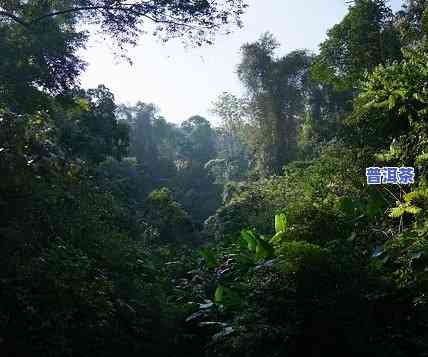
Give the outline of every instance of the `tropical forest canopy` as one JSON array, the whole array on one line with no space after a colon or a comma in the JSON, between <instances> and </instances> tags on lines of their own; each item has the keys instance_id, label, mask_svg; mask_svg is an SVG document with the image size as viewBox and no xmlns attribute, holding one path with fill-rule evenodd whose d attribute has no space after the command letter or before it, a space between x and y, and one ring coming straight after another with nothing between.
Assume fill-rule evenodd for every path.
<instances>
[{"instance_id":1,"label":"tropical forest canopy","mask_svg":"<svg viewBox=\"0 0 428 357\"><path fill-rule=\"evenodd\" d=\"M220 93L210 110L220 119L217 126L196 113L178 125L167 120L155 103L141 101L129 106L116 101L113 92L103 84L91 89L81 88L78 78L87 65L78 55L90 35L83 25L89 24L115 43L117 54L126 56L125 46L134 46L147 27L162 40L177 38L196 46L212 44L217 33L240 29L247 4L242 0L207 1L201 0L124 1L120 0L0 0L0 355L17 357L158 356L172 357L375 356L427 356L428 344L428 1L405 0L400 11L394 13L385 0L354 0L343 19L329 30L317 53L303 49L281 54L276 38L268 32L242 46L236 72L245 94ZM367 167L414 167L415 183L407 185L367 185Z\"/></svg>"}]
</instances>

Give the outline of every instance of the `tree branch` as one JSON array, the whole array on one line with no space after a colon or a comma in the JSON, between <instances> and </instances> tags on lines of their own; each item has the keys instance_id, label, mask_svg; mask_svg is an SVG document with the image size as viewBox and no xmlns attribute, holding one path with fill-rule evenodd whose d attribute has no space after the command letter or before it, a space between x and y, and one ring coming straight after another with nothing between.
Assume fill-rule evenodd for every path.
<instances>
[{"instance_id":1,"label":"tree branch","mask_svg":"<svg viewBox=\"0 0 428 357\"><path fill-rule=\"evenodd\" d=\"M6 11L0 10L0 17L5 17L9 18L19 24L27 28L29 27L29 24L22 20L18 17L11 13Z\"/></svg>"},{"instance_id":2,"label":"tree branch","mask_svg":"<svg viewBox=\"0 0 428 357\"><path fill-rule=\"evenodd\" d=\"M150 20L155 23L161 23L179 26L183 26L192 29L196 30L200 30L214 28L216 27L214 26L207 27L209 26L204 27L202 26L203 27L194 26L190 24L182 22L170 20L169 19L161 20L146 14L139 14L139 16L142 16Z\"/></svg>"},{"instance_id":3,"label":"tree branch","mask_svg":"<svg viewBox=\"0 0 428 357\"><path fill-rule=\"evenodd\" d=\"M91 11L96 10L113 10L126 12L127 11L132 11L135 15L147 18L155 23L163 23L185 27L197 30L206 29L212 29L216 27L215 25L209 26L196 26L177 20L173 18L161 20L155 17L150 16L147 12L141 12L137 10L132 9L128 8L136 5L134 4L120 4L120 6L116 6L102 5L95 6L75 7L63 10L52 12L38 17L32 20L28 23L24 21L17 16L9 12L5 11L0 11L0 17L7 17L13 20L17 23L27 28L34 24L43 20L47 18L71 13L76 12Z\"/></svg>"},{"instance_id":4,"label":"tree branch","mask_svg":"<svg viewBox=\"0 0 428 357\"><path fill-rule=\"evenodd\" d=\"M59 11L52 12L41 16L36 18L31 21L31 23L35 23L40 21L46 18L76 12L78 12L96 10L118 10L127 11L127 9L126 8L122 8L122 6L134 6L131 4L121 4L121 6L120 7L116 7L107 5L89 6L83 7L76 7Z\"/></svg>"},{"instance_id":5,"label":"tree branch","mask_svg":"<svg viewBox=\"0 0 428 357\"><path fill-rule=\"evenodd\" d=\"M10 12L4 10L0 10L0 17L6 17L11 19L23 26L28 27L32 24L36 23L46 18L53 17L70 13L77 12L96 10L102 10L100 9L109 10L118 10L127 11L127 9L122 7L134 6L134 4L122 4L116 7L107 5L90 6L80 7L75 7L59 11L51 12L33 19L30 22L26 22L17 16Z\"/></svg>"}]
</instances>

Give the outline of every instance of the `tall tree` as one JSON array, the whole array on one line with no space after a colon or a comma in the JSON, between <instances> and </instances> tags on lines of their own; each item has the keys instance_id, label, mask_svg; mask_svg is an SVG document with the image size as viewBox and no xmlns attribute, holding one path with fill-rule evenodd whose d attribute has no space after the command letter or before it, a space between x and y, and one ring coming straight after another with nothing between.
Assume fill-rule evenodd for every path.
<instances>
[{"instance_id":1,"label":"tall tree","mask_svg":"<svg viewBox=\"0 0 428 357\"><path fill-rule=\"evenodd\" d=\"M215 156L215 132L212 128L208 120L199 115L195 115L186 120L181 124L181 128L184 133L184 141L181 146L181 154L183 158L193 162L196 161L199 165L203 165Z\"/></svg>"},{"instance_id":2,"label":"tall tree","mask_svg":"<svg viewBox=\"0 0 428 357\"><path fill-rule=\"evenodd\" d=\"M250 133L251 129L248 118L248 106L245 100L225 91L216 100L213 104L212 113L220 119L221 123L217 130L217 150L218 154L216 159L211 161L208 166L213 171L220 181L241 180L247 176L250 163Z\"/></svg>"},{"instance_id":3,"label":"tall tree","mask_svg":"<svg viewBox=\"0 0 428 357\"><path fill-rule=\"evenodd\" d=\"M42 22L35 24L29 29L18 22L14 22L8 17L4 17L2 7L6 7L10 10L19 8L23 14L37 13L45 1L28 1L24 2L10 1L3 1L0 10L0 50L1 54L0 67L0 104L8 106L10 110L21 113L45 110L50 100L49 94L57 94L75 86L78 75L84 67L84 63L77 57L76 51L83 46L87 35L76 30L73 21L67 18L47 18Z\"/></svg>"},{"instance_id":4,"label":"tall tree","mask_svg":"<svg viewBox=\"0 0 428 357\"><path fill-rule=\"evenodd\" d=\"M258 42L243 45L242 50L242 60L238 67L238 74L247 91L252 111L252 118L259 130L258 144L263 148L259 152L260 169L265 173L280 173L284 164L294 159L296 155L297 143L297 127L299 118L304 110L306 85L309 66L311 62L311 57L306 51L296 51L280 58L275 58L274 52L278 45L272 35L268 33L262 36Z\"/></svg>"},{"instance_id":5,"label":"tall tree","mask_svg":"<svg viewBox=\"0 0 428 357\"><path fill-rule=\"evenodd\" d=\"M82 159L98 162L105 160L109 156L120 160L127 154L129 142L129 127L125 122L117 120L116 113L116 105L114 96L108 88L103 85L99 85L96 89L80 90L72 92L70 97L64 105L55 104L50 111L53 113L58 127L58 135L60 144L73 156L77 156Z\"/></svg>"},{"instance_id":6,"label":"tall tree","mask_svg":"<svg viewBox=\"0 0 428 357\"><path fill-rule=\"evenodd\" d=\"M386 5L384 0L356 0L343 20L328 31L326 40L320 45L320 53L314 64L313 73L315 77L325 83L333 84L337 89L355 91L358 87L359 81L363 78L366 71L370 72L379 64L392 60L401 58L399 34L394 25L394 17L391 9Z\"/></svg>"},{"instance_id":7,"label":"tall tree","mask_svg":"<svg viewBox=\"0 0 428 357\"><path fill-rule=\"evenodd\" d=\"M311 132L311 142L325 142L341 135L339 131L343 130L342 119L352 112L353 100L359 91L362 80L379 65L401 58L400 44L400 37L392 11L386 4L384 0L357 0L349 7L349 11L342 21L327 32L327 38L320 46L320 53L315 59L311 67L311 82L309 100L311 111L308 122Z\"/></svg>"},{"instance_id":8,"label":"tall tree","mask_svg":"<svg viewBox=\"0 0 428 357\"><path fill-rule=\"evenodd\" d=\"M156 169L159 159L159 152L157 143L157 139L154 134L154 123L158 118L158 108L153 104L147 104L139 101L135 106L129 107L123 105L119 108L118 113L121 118L125 119L130 126L131 130L130 139L130 155L136 158L137 162L145 167L150 171Z\"/></svg>"}]
</instances>

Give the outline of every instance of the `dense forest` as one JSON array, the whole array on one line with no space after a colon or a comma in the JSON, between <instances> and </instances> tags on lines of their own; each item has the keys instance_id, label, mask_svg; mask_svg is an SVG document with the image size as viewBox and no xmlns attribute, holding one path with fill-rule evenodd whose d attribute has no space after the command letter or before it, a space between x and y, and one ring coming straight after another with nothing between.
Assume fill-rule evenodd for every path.
<instances>
[{"instance_id":1,"label":"dense forest","mask_svg":"<svg viewBox=\"0 0 428 357\"><path fill-rule=\"evenodd\" d=\"M404 0L401 11L393 12L385 0L355 0L349 6L346 16L330 29L316 54L305 49L281 54L277 40L268 32L242 46L236 72L243 89L242 97L226 91L211 105L211 112L221 120L217 126L196 113L179 125L169 122L154 103L139 102L134 105L119 104L105 84L89 90L81 87L78 80L86 65L78 54L92 34L81 29L89 23L115 44L118 56L126 56L126 46L134 46L146 25L154 28L153 35L165 41L176 37L193 46L211 45L219 31L239 30L247 6L243 0L212 1L194 0L129 1L115 0L0 0L0 355L9 357L166 356L170 357L381 356L428 356L428 1ZM414 167L416 176L412 184L368 185L365 169L370 167Z\"/></svg>"}]
</instances>

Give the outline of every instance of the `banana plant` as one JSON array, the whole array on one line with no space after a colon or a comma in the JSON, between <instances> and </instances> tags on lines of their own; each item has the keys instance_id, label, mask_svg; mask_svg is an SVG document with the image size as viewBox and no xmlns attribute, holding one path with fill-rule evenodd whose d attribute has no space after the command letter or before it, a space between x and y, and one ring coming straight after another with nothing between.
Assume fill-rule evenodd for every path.
<instances>
[{"instance_id":1,"label":"banana plant","mask_svg":"<svg viewBox=\"0 0 428 357\"><path fill-rule=\"evenodd\" d=\"M274 253L274 249L271 243L262 236L260 236L251 230L242 230L241 233L241 238L247 245L248 250L254 254L255 261L261 261L273 257Z\"/></svg>"},{"instance_id":2,"label":"banana plant","mask_svg":"<svg viewBox=\"0 0 428 357\"><path fill-rule=\"evenodd\" d=\"M275 216L275 234L272 238L268 239L261 235L250 229L245 229L241 231L240 247L241 251L237 256L241 257L240 263L248 261L249 265L259 264L270 259L274 258L275 254L274 242L282 240L285 234L287 226L287 220L285 214L279 214ZM223 283L219 283L216 288L214 293L213 300L214 304L218 305L222 305L230 307L238 307L240 303L239 294L232 289L223 285ZM201 253L204 258L207 265L209 263L214 264L214 259L208 250L203 250Z\"/></svg>"}]
</instances>

